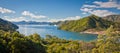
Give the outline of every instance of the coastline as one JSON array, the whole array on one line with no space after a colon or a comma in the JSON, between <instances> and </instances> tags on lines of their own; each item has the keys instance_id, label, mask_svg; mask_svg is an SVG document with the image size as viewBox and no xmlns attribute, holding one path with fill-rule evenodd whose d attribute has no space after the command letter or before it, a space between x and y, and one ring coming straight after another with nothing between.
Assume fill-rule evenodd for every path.
<instances>
[{"instance_id":1,"label":"coastline","mask_svg":"<svg viewBox=\"0 0 120 53\"><path fill-rule=\"evenodd\" d=\"M81 33L92 34L93 34L100 35L98 34L104 35L105 33L105 31L82 31L84 32L79 32Z\"/></svg>"},{"instance_id":2,"label":"coastline","mask_svg":"<svg viewBox=\"0 0 120 53\"><path fill-rule=\"evenodd\" d=\"M102 35L105 35L105 31L82 31L84 32L79 32L81 33L92 34L100 35L98 34ZM120 31L116 31L114 32L110 32L113 33L120 33Z\"/></svg>"}]
</instances>

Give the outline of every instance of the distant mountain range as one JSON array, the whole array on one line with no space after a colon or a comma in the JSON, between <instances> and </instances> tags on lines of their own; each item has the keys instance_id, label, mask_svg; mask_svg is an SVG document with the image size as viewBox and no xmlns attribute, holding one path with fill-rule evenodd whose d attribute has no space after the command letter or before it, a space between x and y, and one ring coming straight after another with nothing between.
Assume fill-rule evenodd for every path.
<instances>
[{"instance_id":1,"label":"distant mountain range","mask_svg":"<svg viewBox=\"0 0 120 53\"><path fill-rule=\"evenodd\" d=\"M19 28L18 27L18 26L8 21L4 20L0 18L0 30L9 31L14 31Z\"/></svg>"},{"instance_id":2,"label":"distant mountain range","mask_svg":"<svg viewBox=\"0 0 120 53\"><path fill-rule=\"evenodd\" d=\"M33 25L42 25L51 24L51 22L42 22L30 21L20 21L18 22L11 22L18 25L30 24L29 25L35 24Z\"/></svg>"},{"instance_id":3,"label":"distant mountain range","mask_svg":"<svg viewBox=\"0 0 120 53\"><path fill-rule=\"evenodd\" d=\"M19 25L26 25L24 24L31 25L60 25L60 24L68 22L69 20L65 21L61 21L55 22L42 22L30 21L25 21L13 22L12 23Z\"/></svg>"},{"instance_id":4,"label":"distant mountain range","mask_svg":"<svg viewBox=\"0 0 120 53\"><path fill-rule=\"evenodd\" d=\"M118 29L119 27L120 29L120 23L117 23L110 20L108 22L107 16L106 19L104 19L95 15L91 15L89 16L88 16L78 20L74 20L63 23L59 26L59 29L70 31L77 32L85 31L90 29L95 30L99 30L97 31L102 30L104 30L108 28L109 27L111 26L109 25L114 25L114 27ZM116 16L115 15L115 17L116 17ZM108 16L108 18L109 18L109 17ZM115 21L115 20L114 19L114 21Z\"/></svg>"}]
</instances>

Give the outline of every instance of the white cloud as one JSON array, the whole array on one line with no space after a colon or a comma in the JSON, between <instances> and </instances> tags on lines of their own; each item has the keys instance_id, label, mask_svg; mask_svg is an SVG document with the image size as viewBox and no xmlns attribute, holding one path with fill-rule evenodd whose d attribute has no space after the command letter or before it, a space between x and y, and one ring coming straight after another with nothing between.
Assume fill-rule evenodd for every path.
<instances>
[{"instance_id":1,"label":"white cloud","mask_svg":"<svg viewBox=\"0 0 120 53\"><path fill-rule=\"evenodd\" d=\"M120 9L120 6L116 1L110 0L108 2L104 2L96 1L92 3L95 5L89 5L85 4L79 9L84 12L81 14L91 13L89 14L94 14L101 17L114 14L118 14L107 10L96 10L100 8L106 9L104 8L113 8Z\"/></svg>"},{"instance_id":2,"label":"white cloud","mask_svg":"<svg viewBox=\"0 0 120 53\"><path fill-rule=\"evenodd\" d=\"M85 12L89 12L94 9L88 8L82 8L80 10Z\"/></svg>"},{"instance_id":3,"label":"white cloud","mask_svg":"<svg viewBox=\"0 0 120 53\"><path fill-rule=\"evenodd\" d=\"M120 9L120 4L119 4L116 2L111 1L107 2L102 2L96 1L92 3L96 4L99 8L115 8Z\"/></svg>"},{"instance_id":4,"label":"white cloud","mask_svg":"<svg viewBox=\"0 0 120 53\"><path fill-rule=\"evenodd\" d=\"M0 13L4 14L5 13L15 13L15 11L8 9L1 7L0 8Z\"/></svg>"},{"instance_id":5,"label":"white cloud","mask_svg":"<svg viewBox=\"0 0 120 53\"><path fill-rule=\"evenodd\" d=\"M87 14L88 13L96 15L101 17L109 15L116 14L116 13L111 12L107 10L96 10L89 8L81 8L80 10L84 12L81 14Z\"/></svg>"},{"instance_id":6,"label":"white cloud","mask_svg":"<svg viewBox=\"0 0 120 53\"><path fill-rule=\"evenodd\" d=\"M89 13L102 17L114 14L115 14L117 13L110 12L107 10L92 10L94 11L90 11Z\"/></svg>"},{"instance_id":7,"label":"white cloud","mask_svg":"<svg viewBox=\"0 0 120 53\"><path fill-rule=\"evenodd\" d=\"M97 8L97 6L95 5L89 5L85 4L81 7L84 8L88 7L91 8Z\"/></svg>"},{"instance_id":8,"label":"white cloud","mask_svg":"<svg viewBox=\"0 0 120 53\"><path fill-rule=\"evenodd\" d=\"M3 16L5 17L1 18L12 22L24 21L29 21L24 17L20 17L14 18L7 16Z\"/></svg>"},{"instance_id":9,"label":"white cloud","mask_svg":"<svg viewBox=\"0 0 120 53\"><path fill-rule=\"evenodd\" d=\"M83 8L113 8L120 9L120 4L118 4L117 0L116 1L110 0L108 2L104 2L96 1L93 2L94 5L91 5L85 4L81 7Z\"/></svg>"},{"instance_id":10,"label":"white cloud","mask_svg":"<svg viewBox=\"0 0 120 53\"><path fill-rule=\"evenodd\" d=\"M110 15L115 14L117 14L112 12L111 12L107 10L95 10L87 8L83 8L80 10L84 12L81 14L87 14L88 13L96 15L101 17Z\"/></svg>"},{"instance_id":11,"label":"white cloud","mask_svg":"<svg viewBox=\"0 0 120 53\"><path fill-rule=\"evenodd\" d=\"M80 16L76 16L74 17L69 17L62 19L52 19L48 20L51 22L63 21L68 20L77 20L81 18Z\"/></svg>"},{"instance_id":12,"label":"white cloud","mask_svg":"<svg viewBox=\"0 0 120 53\"><path fill-rule=\"evenodd\" d=\"M36 15L28 11L24 11L23 10L22 15L31 17L32 18L36 18L37 19L42 18L46 18L46 16L40 15Z\"/></svg>"},{"instance_id":13,"label":"white cloud","mask_svg":"<svg viewBox=\"0 0 120 53\"><path fill-rule=\"evenodd\" d=\"M13 17L5 16L1 19L7 20L13 22L26 21L31 21L44 22L55 22L59 21L72 20L76 20L82 18L80 16L70 17L57 19L52 19L40 20L38 19L30 20L25 17Z\"/></svg>"}]
</instances>

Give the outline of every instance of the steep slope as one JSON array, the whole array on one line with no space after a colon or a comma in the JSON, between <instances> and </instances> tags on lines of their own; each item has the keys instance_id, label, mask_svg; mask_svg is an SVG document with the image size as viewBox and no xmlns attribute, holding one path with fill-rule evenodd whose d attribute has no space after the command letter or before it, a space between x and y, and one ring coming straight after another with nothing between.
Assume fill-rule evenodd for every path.
<instances>
[{"instance_id":1,"label":"steep slope","mask_svg":"<svg viewBox=\"0 0 120 53\"><path fill-rule=\"evenodd\" d=\"M9 31L13 31L17 29L19 29L17 28L19 27L14 24L8 21L4 20L0 18L0 30Z\"/></svg>"},{"instance_id":2,"label":"steep slope","mask_svg":"<svg viewBox=\"0 0 120 53\"><path fill-rule=\"evenodd\" d=\"M82 18L82 19L77 20L69 21L60 25L59 28L60 29L69 31L78 32L79 32L91 29L98 30L103 30L107 29L110 25L119 25L117 24L116 24L113 22L105 20L99 17L94 15L90 15L90 16Z\"/></svg>"},{"instance_id":3,"label":"steep slope","mask_svg":"<svg viewBox=\"0 0 120 53\"><path fill-rule=\"evenodd\" d=\"M109 21L120 22L120 15L110 15L102 18L105 19Z\"/></svg>"}]
</instances>

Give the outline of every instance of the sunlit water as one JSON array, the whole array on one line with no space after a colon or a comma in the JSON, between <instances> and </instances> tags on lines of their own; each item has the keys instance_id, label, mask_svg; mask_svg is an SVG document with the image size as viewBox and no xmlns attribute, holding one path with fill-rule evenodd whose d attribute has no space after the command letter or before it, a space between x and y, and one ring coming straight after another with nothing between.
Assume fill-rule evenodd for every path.
<instances>
[{"instance_id":1,"label":"sunlit water","mask_svg":"<svg viewBox=\"0 0 120 53\"><path fill-rule=\"evenodd\" d=\"M18 31L23 34L28 35L32 34L37 33L42 37L44 38L47 34L54 36L58 36L56 37L69 40L79 40L88 41L92 41L97 39L97 35L93 34L85 34L73 32L70 32L57 29L57 26L49 25L18 25L19 27Z\"/></svg>"}]
</instances>

